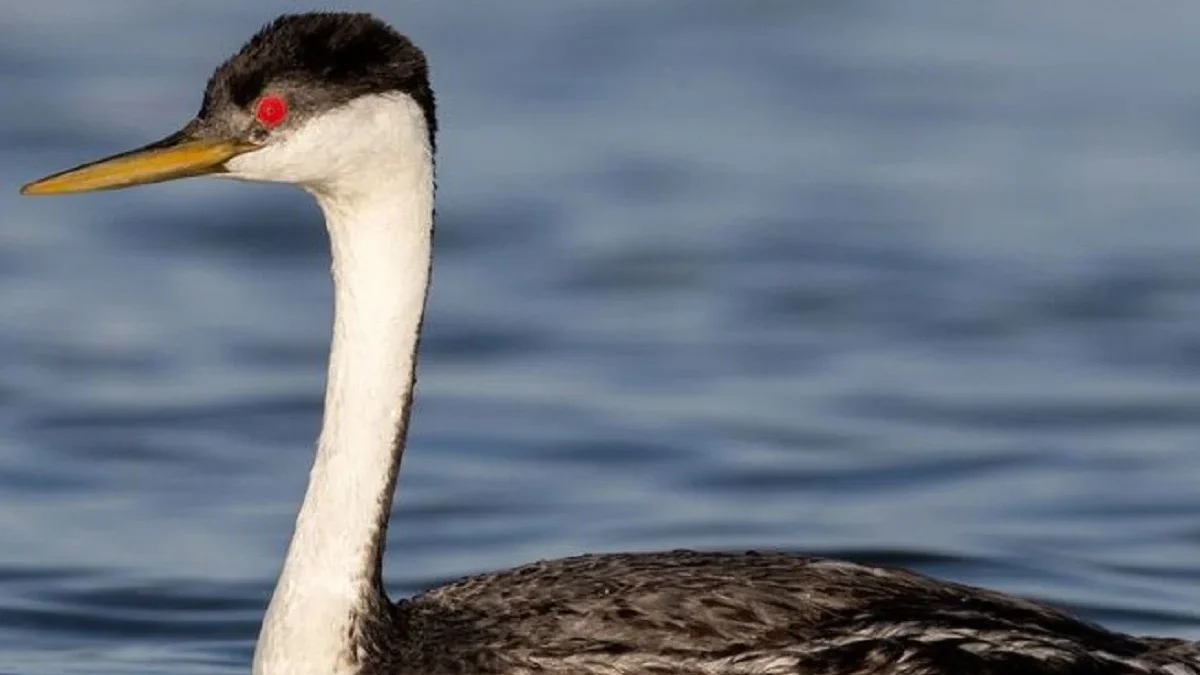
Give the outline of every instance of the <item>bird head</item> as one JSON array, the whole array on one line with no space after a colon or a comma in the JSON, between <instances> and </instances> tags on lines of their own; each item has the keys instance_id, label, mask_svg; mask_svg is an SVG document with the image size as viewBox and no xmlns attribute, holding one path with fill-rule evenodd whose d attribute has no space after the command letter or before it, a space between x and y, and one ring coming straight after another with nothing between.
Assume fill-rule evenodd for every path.
<instances>
[{"instance_id":1,"label":"bird head","mask_svg":"<svg viewBox=\"0 0 1200 675\"><path fill-rule=\"evenodd\" d=\"M23 187L22 194L43 195L109 190L200 175L212 175L244 180L293 183L318 191L360 179L366 170L387 170L378 164L416 152L432 161L436 128L434 102L423 53L405 37L368 14L310 13L282 16L268 25L214 72L207 85L199 113L180 130L157 142L48 176Z\"/></svg>"}]
</instances>

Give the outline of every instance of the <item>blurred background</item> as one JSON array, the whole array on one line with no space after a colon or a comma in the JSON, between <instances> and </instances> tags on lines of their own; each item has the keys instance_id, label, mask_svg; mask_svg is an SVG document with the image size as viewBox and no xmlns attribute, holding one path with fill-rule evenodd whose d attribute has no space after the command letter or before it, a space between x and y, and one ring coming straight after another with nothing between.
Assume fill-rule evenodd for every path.
<instances>
[{"instance_id":1,"label":"blurred background","mask_svg":"<svg viewBox=\"0 0 1200 675\"><path fill-rule=\"evenodd\" d=\"M891 564L1049 600L1119 629L1200 638L1200 79L1199 4L1180 0L1135 7L1115 0L877 1L535 0L501 3L363 0L352 7L373 11L411 35L430 55L441 114L437 259L415 423L397 502L387 569L391 592L403 595L458 575L571 553L682 547L786 549ZM0 667L2 674L243 673L305 482L318 425L330 310L327 249L319 212L304 194L288 188L195 181L51 201L16 197L23 181L165 135L196 112L209 72L277 13L308 8L288 1L8 0L0 4Z\"/></svg>"}]
</instances>

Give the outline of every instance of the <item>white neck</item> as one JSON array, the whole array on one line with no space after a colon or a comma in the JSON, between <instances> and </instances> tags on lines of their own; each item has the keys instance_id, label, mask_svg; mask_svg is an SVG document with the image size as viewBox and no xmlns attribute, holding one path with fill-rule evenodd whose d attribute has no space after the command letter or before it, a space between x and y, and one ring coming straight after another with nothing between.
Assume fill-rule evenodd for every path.
<instances>
[{"instance_id":1,"label":"white neck","mask_svg":"<svg viewBox=\"0 0 1200 675\"><path fill-rule=\"evenodd\" d=\"M331 241L335 295L335 317L322 431L308 487L282 571L265 618L254 658L254 675L332 675L355 672L358 655L350 639L356 614L368 608L367 600L383 599L380 562L415 382L416 352L429 277L433 211L433 167L423 125L402 123L384 130L407 137L380 141L388 156L360 164L364 171L307 188L317 197L326 218ZM412 102L397 98L394 113L411 122Z\"/></svg>"}]
</instances>

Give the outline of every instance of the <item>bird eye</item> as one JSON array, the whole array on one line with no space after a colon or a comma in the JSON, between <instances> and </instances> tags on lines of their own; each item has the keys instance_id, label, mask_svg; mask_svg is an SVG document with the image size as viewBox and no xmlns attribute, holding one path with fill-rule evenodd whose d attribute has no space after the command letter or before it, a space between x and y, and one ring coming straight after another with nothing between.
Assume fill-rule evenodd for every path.
<instances>
[{"instance_id":1,"label":"bird eye","mask_svg":"<svg viewBox=\"0 0 1200 675\"><path fill-rule=\"evenodd\" d=\"M266 128L272 128L282 123L288 115L288 109L286 101L282 98L278 96L266 96L260 100L257 106L255 116Z\"/></svg>"}]
</instances>

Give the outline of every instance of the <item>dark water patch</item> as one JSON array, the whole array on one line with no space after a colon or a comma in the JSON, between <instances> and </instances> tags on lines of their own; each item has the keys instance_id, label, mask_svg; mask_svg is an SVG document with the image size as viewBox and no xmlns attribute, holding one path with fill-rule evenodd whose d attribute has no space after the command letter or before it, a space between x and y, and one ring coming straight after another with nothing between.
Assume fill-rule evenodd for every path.
<instances>
[{"instance_id":1,"label":"dark water patch","mask_svg":"<svg viewBox=\"0 0 1200 675\"><path fill-rule=\"evenodd\" d=\"M85 372L91 377L133 378L158 375L170 369L172 365L170 357L163 353L150 351L134 352L129 351L119 352L105 350L101 353L84 351L75 346L49 343L23 345L23 351L27 352L28 358L37 360L42 367L76 373Z\"/></svg>"},{"instance_id":2,"label":"dark water patch","mask_svg":"<svg viewBox=\"0 0 1200 675\"><path fill-rule=\"evenodd\" d=\"M438 207L435 231L435 245L438 256L451 256L471 254L481 254L487 257L503 255L514 250L538 250L553 237L555 227L561 226L564 219L563 207L549 196L535 193L525 195L496 195L477 202L457 203Z\"/></svg>"},{"instance_id":3,"label":"dark water patch","mask_svg":"<svg viewBox=\"0 0 1200 675\"><path fill-rule=\"evenodd\" d=\"M1185 582L1190 586L1200 587L1200 570L1193 568L1186 568L1169 565L1159 565L1107 562L1102 561L1098 562L1089 562L1090 566L1127 577L1140 577L1150 580L1158 579Z\"/></svg>"},{"instance_id":4,"label":"dark water patch","mask_svg":"<svg viewBox=\"0 0 1200 675\"><path fill-rule=\"evenodd\" d=\"M1093 322L1112 323L1144 322L1169 316L1185 316L1188 309L1200 303L1200 258L1182 253L1166 252L1149 260L1142 256L1129 256L1099 261L1089 270L1075 278L1060 280L1054 285L1044 284L1032 300L1031 313L1062 323L1072 330L1089 330Z\"/></svg>"},{"instance_id":5,"label":"dark water patch","mask_svg":"<svg viewBox=\"0 0 1200 675\"><path fill-rule=\"evenodd\" d=\"M74 120L63 119L61 124L53 125L45 123L0 127L0 142L15 156L25 157L21 163L26 173L20 180L24 183L111 153L113 146L106 147L97 141L93 134L78 127Z\"/></svg>"},{"instance_id":6,"label":"dark water patch","mask_svg":"<svg viewBox=\"0 0 1200 675\"><path fill-rule=\"evenodd\" d=\"M94 404L86 409L73 409L44 412L30 417L31 428L46 430L96 429L112 429L125 430L139 428L205 425L219 420L240 425L251 419L269 418L288 419L311 417L320 411L320 393L298 393L288 396L276 396L269 399L252 399L214 403L199 402L169 406L154 405L149 403L134 408L106 408Z\"/></svg>"},{"instance_id":7,"label":"dark water patch","mask_svg":"<svg viewBox=\"0 0 1200 675\"><path fill-rule=\"evenodd\" d=\"M1135 609L1077 603L1053 603L1058 607L1072 614L1083 617L1098 623L1112 625L1131 624L1153 626L1158 630L1167 633L1190 630L1200 621L1200 612L1177 612L1162 610Z\"/></svg>"},{"instance_id":8,"label":"dark water patch","mask_svg":"<svg viewBox=\"0 0 1200 675\"><path fill-rule=\"evenodd\" d=\"M172 253L204 254L236 261L289 260L324 261L317 266L328 266L328 240L319 211L309 198L300 193L288 195L282 193L266 201L230 199L228 195L219 200L207 200L202 208L179 209L171 207L137 208L112 219L108 226L114 236L136 248L161 254Z\"/></svg>"},{"instance_id":9,"label":"dark water patch","mask_svg":"<svg viewBox=\"0 0 1200 675\"><path fill-rule=\"evenodd\" d=\"M545 347L544 336L536 330L515 325L507 326L487 325L457 321L435 321L431 318L438 318L438 310L432 310L429 315L428 328L423 335L424 356L432 360L442 358L468 362L477 362L502 360L541 352Z\"/></svg>"},{"instance_id":10,"label":"dark water patch","mask_svg":"<svg viewBox=\"0 0 1200 675\"><path fill-rule=\"evenodd\" d=\"M606 255L592 256L575 270L567 281L567 285L582 292L625 293L669 293L696 287L708 278L709 266L703 257L691 252L665 248L659 249L645 248L641 250L626 250Z\"/></svg>"},{"instance_id":11,"label":"dark water patch","mask_svg":"<svg viewBox=\"0 0 1200 675\"><path fill-rule=\"evenodd\" d=\"M985 480L1014 471L1027 471L1039 460L1036 455L1025 456L1005 451L988 455L976 452L968 456L943 455L926 457L912 457L898 461L889 457L876 457L871 463L860 466L807 467L774 465L769 467L757 468L731 466L727 471L691 476L686 482L689 488L704 492L710 490L736 494L746 491L757 493L820 494L873 493L880 490L901 491L914 486L965 483L975 479Z\"/></svg>"},{"instance_id":12,"label":"dark water patch","mask_svg":"<svg viewBox=\"0 0 1200 675\"><path fill-rule=\"evenodd\" d=\"M43 600L84 609L151 614L163 611L203 614L218 612L257 612L264 609L263 601L250 599L253 595L265 597L270 590L255 584L245 584L216 586L212 584L183 581L177 581L167 585L108 585L100 587L55 590L42 596Z\"/></svg>"},{"instance_id":13,"label":"dark water patch","mask_svg":"<svg viewBox=\"0 0 1200 675\"><path fill-rule=\"evenodd\" d=\"M443 522L458 520L486 519L501 520L525 514L536 509L537 502L531 500L525 503L514 501L508 496L503 503L482 504L458 501L442 501L435 499L425 499L420 504L401 503L396 508L396 517L405 523L411 522L418 523L422 521ZM416 529L410 527L405 530Z\"/></svg>"},{"instance_id":14,"label":"dark water patch","mask_svg":"<svg viewBox=\"0 0 1200 675\"><path fill-rule=\"evenodd\" d=\"M867 435L850 429L840 430L806 427L800 424L780 425L757 423L753 424L729 420L718 420L714 425L719 431L721 437L732 443L751 443L783 448L793 448L811 455L816 454L833 457L840 452L851 452L862 449L866 444Z\"/></svg>"},{"instance_id":15,"label":"dark water patch","mask_svg":"<svg viewBox=\"0 0 1200 675\"><path fill-rule=\"evenodd\" d=\"M220 465L207 456L197 456L193 450L195 440L186 440L173 433L170 442L164 443L164 438L150 429L114 431L79 428L71 431L58 430L37 434L38 443L52 449L50 454L56 457L90 463L101 463L105 468L158 465L177 471L188 470L214 474L232 467ZM97 479L88 472L76 470L68 472L59 471L48 476L46 487L57 483L63 490L72 486L81 487L84 482L94 483Z\"/></svg>"},{"instance_id":16,"label":"dark water patch","mask_svg":"<svg viewBox=\"0 0 1200 675\"><path fill-rule=\"evenodd\" d=\"M97 572L89 567L82 565L76 568L58 567L36 567L21 565L4 564L0 566L0 583L22 584L27 583L33 586L68 584L79 583L89 579L95 579Z\"/></svg>"},{"instance_id":17,"label":"dark water patch","mask_svg":"<svg viewBox=\"0 0 1200 675\"><path fill-rule=\"evenodd\" d=\"M621 203L636 204L643 203L652 204L661 200L684 199L693 191L700 189L699 176L688 172L678 163L651 155L643 156L620 156L607 159L599 172L588 176L589 181L593 182L598 191Z\"/></svg>"},{"instance_id":18,"label":"dark water patch","mask_svg":"<svg viewBox=\"0 0 1200 675\"><path fill-rule=\"evenodd\" d=\"M286 342L278 340L267 341L260 339L239 339L235 337L226 342L221 354L232 362L265 369L283 368L296 369L320 369L328 357L329 349L328 345L313 341L297 342Z\"/></svg>"},{"instance_id":19,"label":"dark water patch","mask_svg":"<svg viewBox=\"0 0 1200 675\"><path fill-rule=\"evenodd\" d=\"M130 616L104 608L102 612L92 613L75 609L27 608L10 608L0 615L0 624L9 630L20 630L34 635L45 634L71 634L85 636L87 642L117 639L126 640L132 638L222 640L234 638L251 639L256 635L260 621L257 617L236 620L224 615L203 619L189 619L180 617L177 611L169 609L158 614L150 613L146 616Z\"/></svg>"},{"instance_id":20,"label":"dark water patch","mask_svg":"<svg viewBox=\"0 0 1200 675\"><path fill-rule=\"evenodd\" d=\"M33 497L57 493L74 492L92 488L96 485L95 481L79 475L63 473L54 469L30 468L0 469L0 486L14 495L23 494Z\"/></svg>"},{"instance_id":21,"label":"dark water patch","mask_svg":"<svg viewBox=\"0 0 1200 675\"><path fill-rule=\"evenodd\" d=\"M1140 499L1127 494L1121 494L1119 501L1112 495L1089 502L1081 502L1065 508L1058 504L1053 507L1022 505L1021 512L1024 516L1096 522L1101 522L1113 527L1119 527L1126 523L1134 527L1147 522L1159 522L1166 523L1172 520L1186 519L1194 513L1197 506L1195 499L1177 499L1163 502L1161 496L1151 496ZM1129 535L1132 540L1137 535Z\"/></svg>"},{"instance_id":22,"label":"dark water patch","mask_svg":"<svg viewBox=\"0 0 1200 675\"><path fill-rule=\"evenodd\" d=\"M881 548L819 550L807 553L816 557L847 560L866 565L893 568L916 569L967 567L988 567L998 571L1002 566L1001 562L980 556L971 556L962 554L906 549L887 549ZM1003 566L1006 570L1011 566Z\"/></svg>"},{"instance_id":23,"label":"dark water patch","mask_svg":"<svg viewBox=\"0 0 1200 675\"><path fill-rule=\"evenodd\" d=\"M1033 394L1017 399L977 397L973 400L925 399L878 394L860 394L846 398L843 409L849 414L867 418L979 429L1014 430L1065 431L1172 427L1191 427L1197 425L1200 400L1182 394L1147 401L1142 397L1117 397L1113 400L1037 400Z\"/></svg>"},{"instance_id":24,"label":"dark water patch","mask_svg":"<svg viewBox=\"0 0 1200 675\"><path fill-rule=\"evenodd\" d=\"M529 443L523 453L533 460L551 467L561 464L583 467L616 467L633 472L644 469L647 464L653 465L675 459L684 459L693 453L682 440L672 442L651 440L610 434L607 439L602 432L585 437L566 441L556 440L551 442Z\"/></svg>"}]
</instances>

